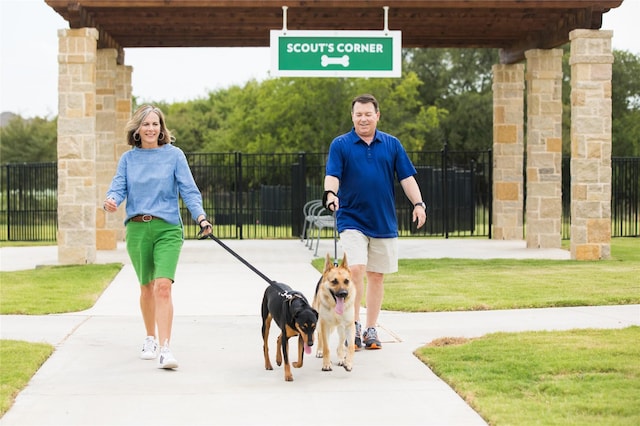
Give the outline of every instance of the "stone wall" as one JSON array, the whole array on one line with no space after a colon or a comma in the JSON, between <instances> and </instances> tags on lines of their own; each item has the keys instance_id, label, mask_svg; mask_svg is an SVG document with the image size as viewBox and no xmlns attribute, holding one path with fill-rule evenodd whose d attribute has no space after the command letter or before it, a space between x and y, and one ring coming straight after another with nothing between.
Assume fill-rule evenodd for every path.
<instances>
[{"instance_id":1,"label":"stone wall","mask_svg":"<svg viewBox=\"0 0 640 426\"><path fill-rule=\"evenodd\" d=\"M59 88L58 145L58 257L59 264L74 264L95 263L97 249L116 249L118 241L124 240L124 207L120 208L117 214L106 214L102 209L102 201L116 169L117 162L124 151L130 148L125 141L124 128L131 115L131 67L118 64L118 53L116 49L97 49L98 31L92 28L59 30Z\"/></svg>"},{"instance_id":2,"label":"stone wall","mask_svg":"<svg viewBox=\"0 0 640 426\"><path fill-rule=\"evenodd\" d=\"M611 223L611 153L612 145L611 124L612 120L611 87L613 57L611 43L612 31L592 30L575 30L570 33L571 47L571 227L571 255L573 259L586 260L606 259L610 257Z\"/></svg>"},{"instance_id":3,"label":"stone wall","mask_svg":"<svg viewBox=\"0 0 640 426\"><path fill-rule=\"evenodd\" d=\"M96 71L98 30L91 28L58 30L59 42L59 81L58 86L59 98L57 127L58 183L58 261L62 264L75 264L94 263L96 258L96 211L95 207L96 181Z\"/></svg>"},{"instance_id":4,"label":"stone wall","mask_svg":"<svg viewBox=\"0 0 640 426\"><path fill-rule=\"evenodd\" d=\"M513 65L493 65L493 72L493 213L493 225L492 238L504 240L523 239L523 172L524 150L523 130L524 118L524 64L515 64Z\"/></svg>"},{"instance_id":5,"label":"stone wall","mask_svg":"<svg viewBox=\"0 0 640 426\"><path fill-rule=\"evenodd\" d=\"M525 53L527 61L526 81L527 85L526 184L526 198L525 229L527 248L560 248L562 233L562 102L562 57L563 53L561 49L552 50L530 50Z\"/></svg>"}]
</instances>

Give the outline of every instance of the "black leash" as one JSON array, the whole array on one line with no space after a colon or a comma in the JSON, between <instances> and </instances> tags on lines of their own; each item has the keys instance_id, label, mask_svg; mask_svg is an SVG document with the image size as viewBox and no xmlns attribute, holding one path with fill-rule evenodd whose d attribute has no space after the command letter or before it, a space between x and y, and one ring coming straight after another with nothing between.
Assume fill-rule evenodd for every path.
<instances>
[{"instance_id":1,"label":"black leash","mask_svg":"<svg viewBox=\"0 0 640 426\"><path fill-rule=\"evenodd\" d=\"M336 206L335 201L330 202L332 203L327 204L327 198L329 193L330 193L337 197L336 193L330 190L325 190L323 196L322 203L324 207L328 210L332 212L333 217L334 221L333 231L334 245L334 266L338 266L337 240L337 221L335 208ZM334 207L334 209L331 209L332 204Z\"/></svg>"},{"instance_id":2,"label":"black leash","mask_svg":"<svg viewBox=\"0 0 640 426\"><path fill-rule=\"evenodd\" d=\"M272 280L252 265L233 250L225 244L218 238L211 233L207 235L200 236L199 239L205 239L210 238L216 242L250 269L270 284L274 286L281 291L285 291L278 285L277 285L276 281Z\"/></svg>"},{"instance_id":3,"label":"black leash","mask_svg":"<svg viewBox=\"0 0 640 426\"><path fill-rule=\"evenodd\" d=\"M334 241L334 266L338 266L338 260L337 239L337 222L336 213L337 212L333 211L334 227L333 233Z\"/></svg>"}]
</instances>

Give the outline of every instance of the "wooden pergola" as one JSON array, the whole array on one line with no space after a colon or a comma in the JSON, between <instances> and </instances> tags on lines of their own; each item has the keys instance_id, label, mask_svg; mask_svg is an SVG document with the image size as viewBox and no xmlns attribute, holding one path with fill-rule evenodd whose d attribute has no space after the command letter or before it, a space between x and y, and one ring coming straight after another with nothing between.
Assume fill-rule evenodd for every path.
<instances>
[{"instance_id":1,"label":"wooden pergola","mask_svg":"<svg viewBox=\"0 0 640 426\"><path fill-rule=\"evenodd\" d=\"M569 32L575 29L601 29L603 13L622 4L622 0L334 0L118 0L45 0L48 4L68 22L71 28L93 27L99 30L98 48L116 48L120 53L119 60L123 60L122 49L130 47L258 47L269 46L269 32L283 27L283 6L287 6L287 29L292 30L375 30L383 28L383 7L388 6L389 29L402 31L402 47L462 48L501 48L501 63L509 64L523 60L525 51L533 49L550 49L569 42Z\"/></svg>"},{"instance_id":2,"label":"wooden pergola","mask_svg":"<svg viewBox=\"0 0 640 426\"><path fill-rule=\"evenodd\" d=\"M60 263L93 263L97 249L113 249L123 239L122 214L106 216L99 206L120 155L129 148L120 135L131 115L133 68L125 64L125 48L184 47L269 47L271 30L401 30L403 48L499 48L501 63L493 65L493 158L492 239L522 239L526 233L527 248L559 248L561 243L562 71L562 50L556 47L571 42L571 256L584 261L610 257L611 221L611 109L612 31L600 31L603 13L621 5L621 0L226 0L44 0L69 23L71 29L59 31L58 200L58 250Z\"/></svg>"}]
</instances>

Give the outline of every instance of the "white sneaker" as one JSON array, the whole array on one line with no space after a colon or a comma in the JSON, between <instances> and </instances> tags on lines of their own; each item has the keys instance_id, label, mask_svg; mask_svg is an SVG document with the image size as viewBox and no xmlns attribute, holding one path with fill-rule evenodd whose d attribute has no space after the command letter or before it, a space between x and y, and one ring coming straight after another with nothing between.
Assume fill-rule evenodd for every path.
<instances>
[{"instance_id":1,"label":"white sneaker","mask_svg":"<svg viewBox=\"0 0 640 426\"><path fill-rule=\"evenodd\" d=\"M165 343L160 350L160 353L158 363L158 368L167 369L174 369L178 367L178 362L172 354L166 342Z\"/></svg>"},{"instance_id":2,"label":"white sneaker","mask_svg":"<svg viewBox=\"0 0 640 426\"><path fill-rule=\"evenodd\" d=\"M147 336L144 341L141 353L140 358L144 360L152 360L157 357L158 345L155 340L154 336Z\"/></svg>"}]
</instances>

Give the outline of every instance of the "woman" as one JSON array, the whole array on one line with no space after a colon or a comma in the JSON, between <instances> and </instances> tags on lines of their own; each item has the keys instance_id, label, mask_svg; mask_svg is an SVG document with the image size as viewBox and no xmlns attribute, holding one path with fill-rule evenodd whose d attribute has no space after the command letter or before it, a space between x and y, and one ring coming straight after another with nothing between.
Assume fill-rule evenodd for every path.
<instances>
[{"instance_id":1,"label":"woman","mask_svg":"<svg viewBox=\"0 0 640 426\"><path fill-rule=\"evenodd\" d=\"M140 358L147 360L158 358L158 368L174 369L178 367L178 362L169 349L173 319L172 286L183 241L183 226L179 210L179 196L201 228L201 234L206 235L212 233L212 225L207 219L202 203L202 196L194 180L184 154L180 149L172 145L173 137L166 126L164 115L157 107L144 105L136 111L126 127L127 142L134 148L122 155L102 208L108 212L115 212L120 204L126 199L126 247L140 284L140 306L147 336L144 341Z\"/></svg>"}]
</instances>

